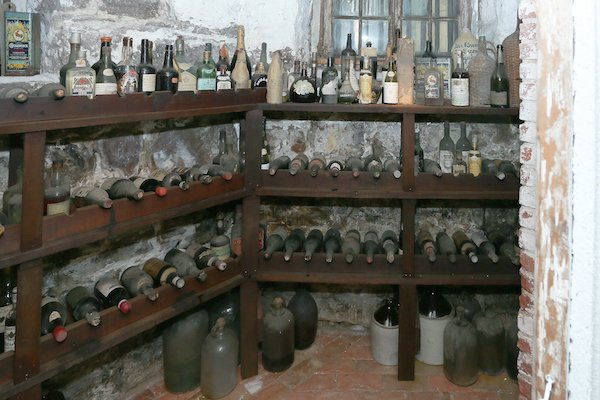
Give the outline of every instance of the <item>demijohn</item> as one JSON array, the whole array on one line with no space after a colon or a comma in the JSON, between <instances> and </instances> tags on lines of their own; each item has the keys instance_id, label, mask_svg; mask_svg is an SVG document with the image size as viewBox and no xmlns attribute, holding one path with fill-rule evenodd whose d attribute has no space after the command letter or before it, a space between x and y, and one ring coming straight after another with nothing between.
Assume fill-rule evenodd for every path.
<instances>
[{"instance_id":1,"label":"demijohn","mask_svg":"<svg viewBox=\"0 0 600 400\"><path fill-rule=\"evenodd\" d=\"M272 372L278 372L283 371L290 367L294 360L294 350L295 346L294 327L295 322L293 314L284 306L284 299L278 296L274 298L269 311L265 315L263 321L262 363L265 370Z\"/></svg>"},{"instance_id":2,"label":"demijohn","mask_svg":"<svg viewBox=\"0 0 600 400\"><path fill-rule=\"evenodd\" d=\"M318 308L315 300L308 290L303 287L299 287L294 295L291 299L288 305L288 309L294 315L294 338L295 348L301 350L309 348L315 340L317 332L318 316Z\"/></svg>"},{"instance_id":3,"label":"demijohn","mask_svg":"<svg viewBox=\"0 0 600 400\"><path fill-rule=\"evenodd\" d=\"M202 388L202 394L209 399L217 399L225 396L231 392L235 387L237 382L237 372L239 345L238 339L236 335L226 324L225 318L219 317L214 326L202 345L200 365Z\"/></svg>"}]
</instances>

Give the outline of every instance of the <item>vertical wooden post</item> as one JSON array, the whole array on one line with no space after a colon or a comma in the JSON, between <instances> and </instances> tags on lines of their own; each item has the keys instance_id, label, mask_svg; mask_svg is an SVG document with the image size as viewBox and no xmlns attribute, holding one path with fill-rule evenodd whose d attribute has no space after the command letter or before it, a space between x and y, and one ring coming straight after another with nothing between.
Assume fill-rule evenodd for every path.
<instances>
[{"instance_id":1,"label":"vertical wooden post","mask_svg":"<svg viewBox=\"0 0 600 400\"><path fill-rule=\"evenodd\" d=\"M405 191L413 191L415 183L414 157L415 139L415 114L404 113L401 125L401 140L402 164L402 186Z\"/></svg>"},{"instance_id":2,"label":"vertical wooden post","mask_svg":"<svg viewBox=\"0 0 600 400\"><path fill-rule=\"evenodd\" d=\"M412 284L408 284L399 286L399 344L398 367L398 380L405 381L414 380L415 366L416 342L416 325L415 327L417 304L417 298L416 285Z\"/></svg>"}]
</instances>

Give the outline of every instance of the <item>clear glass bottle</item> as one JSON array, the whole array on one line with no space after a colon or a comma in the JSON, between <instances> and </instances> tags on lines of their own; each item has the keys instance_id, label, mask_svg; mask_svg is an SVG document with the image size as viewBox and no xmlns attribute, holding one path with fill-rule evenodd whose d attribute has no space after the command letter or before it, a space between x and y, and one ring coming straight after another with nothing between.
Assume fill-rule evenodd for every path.
<instances>
[{"instance_id":1,"label":"clear glass bottle","mask_svg":"<svg viewBox=\"0 0 600 400\"><path fill-rule=\"evenodd\" d=\"M478 361L479 369L483 374L490 375L498 375L504 370L505 344L505 337L504 326L502 322L495 312L486 306L487 310L474 316L473 323L477 332Z\"/></svg>"},{"instance_id":2,"label":"clear glass bottle","mask_svg":"<svg viewBox=\"0 0 600 400\"><path fill-rule=\"evenodd\" d=\"M208 313L204 308L184 316L167 326L163 333L163 359L164 383L167 390L173 393L187 392L199 386L201 381L202 359L202 347L209 331L209 322Z\"/></svg>"},{"instance_id":3,"label":"clear glass bottle","mask_svg":"<svg viewBox=\"0 0 600 400\"><path fill-rule=\"evenodd\" d=\"M56 159L52 161L51 168L46 171L44 195L44 213L49 216L59 214L64 214L69 215L71 202L70 193L70 184L65 170L64 169L64 161L61 159Z\"/></svg>"},{"instance_id":4,"label":"clear glass bottle","mask_svg":"<svg viewBox=\"0 0 600 400\"><path fill-rule=\"evenodd\" d=\"M455 152L455 144L450 136L450 125L448 121L444 121L444 134L439 144L439 158L441 169L443 173L451 173L452 171L453 160Z\"/></svg>"},{"instance_id":5,"label":"clear glass bottle","mask_svg":"<svg viewBox=\"0 0 600 400\"><path fill-rule=\"evenodd\" d=\"M339 103L351 104L357 101L357 94L351 82L349 73L345 73L342 77L343 81L339 90L339 97L338 99ZM345 66L347 67L342 66L342 71L346 70L350 70L352 68L349 66ZM352 62L349 60L344 61L348 64Z\"/></svg>"},{"instance_id":6,"label":"clear glass bottle","mask_svg":"<svg viewBox=\"0 0 600 400\"><path fill-rule=\"evenodd\" d=\"M438 106L444 104L444 85L442 72L433 64L432 60L430 60L429 68L426 69L424 76L424 96L424 104L427 105Z\"/></svg>"},{"instance_id":7,"label":"clear glass bottle","mask_svg":"<svg viewBox=\"0 0 600 400\"><path fill-rule=\"evenodd\" d=\"M152 57L153 42L147 39L142 39L141 44L141 54L140 63L138 67L138 91L148 93L154 92L156 89L156 68L153 66Z\"/></svg>"},{"instance_id":8,"label":"clear glass bottle","mask_svg":"<svg viewBox=\"0 0 600 400\"><path fill-rule=\"evenodd\" d=\"M382 100L384 104L398 104L398 83L395 69L395 65L390 59L388 66L387 72L386 72L383 84L383 100Z\"/></svg>"},{"instance_id":9,"label":"clear glass bottle","mask_svg":"<svg viewBox=\"0 0 600 400\"><path fill-rule=\"evenodd\" d=\"M504 62L503 51L502 45L498 45L496 52L497 53L496 66L492 74L490 81L490 86L491 90L490 95L490 103L492 107L501 107L503 108L508 107L509 80Z\"/></svg>"},{"instance_id":10,"label":"clear glass bottle","mask_svg":"<svg viewBox=\"0 0 600 400\"><path fill-rule=\"evenodd\" d=\"M197 70L197 91L213 91L218 90L217 73L215 67L212 62L212 57L211 53L205 45L203 56L203 62L201 66ZM230 79L226 79L225 82L229 81L230 84ZM221 69L225 69L223 65ZM220 84L223 86L224 82Z\"/></svg>"},{"instance_id":11,"label":"clear glass bottle","mask_svg":"<svg viewBox=\"0 0 600 400\"><path fill-rule=\"evenodd\" d=\"M454 106L469 106L469 72L464 68L463 59L463 53L461 50L458 54L457 63L451 75L451 104Z\"/></svg>"},{"instance_id":12,"label":"clear glass bottle","mask_svg":"<svg viewBox=\"0 0 600 400\"><path fill-rule=\"evenodd\" d=\"M177 91L196 91L197 87L197 81L198 69L188 58L185 52L185 43L182 35L178 35L175 42L175 48L174 67L178 70L179 76Z\"/></svg>"},{"instance_id":13,"label":"clear glass bottle","mask_svg":"<svg viewBox=\"0 0 600 400\"><path fill-rule=\"evenodd\" d=\"M70 46L70 53L68 62L63 65L60 70L60 83L66 87L66 73L70 68L75 67L75 63L79 55L81 47L81 34L77 32L72 32L69 40Z\"/></svg>"},{"instance_id":14,"label":"clear glass bottle","mask_svg":"<svg viewBox=\"0 0 600 400\"><path fill-rule=\"evenodd\" d=\"M133 50L133 38L125 36L123 39L122 55L120 61L115 69L115 75L117 82L117 91L119 95L130 94L137 92L139 83L139 77L136 66L134 64L132 56Z\"/></svg>"},{"instance_id":15,"label":"clear glass bottle","mask_svg":"<svg viewBox=\"0 0 600 400\"><path fill-rule=\"evenodd\" d=\"M370 67L369 57L364 55L363 62L364 68L360 70L359 83L359 103L364 104L371 104L373 101L373 75L369 67Z\"/></svg>"},{"instance_id":16,"label":"clear glass bottle","mask_svg":"<svg viewBox=\"0 0 600 400\"><path fill-rule=\"evenodd\" d=\"M492 51L492 49L488 49L488 43L485 36L479 36L478 51L469 64L470 88L470 106L487 106L490 102L490 80L495 67L495 60L488 55L488 51Z\"/></svg>"},{"instance_id":17,"label":"clear glass bottle","mask_svg":"<svg viewBox=\"0 0 600 400\"><path fill-rule=\"evenodd\" d=\"M338 72L334 64L334 57L332 53L330 53L327 60L327 66L323 69L321 77L322 86L321 87L321 95L322 103L329 104L334 104L338 102L339 90L339 81Z\"/></svg>"},{"instance_id":18,"label":"clear glass bottle","mask_svg":"<svg viewBox=\"0 0 600 400\"><path fill-rule=\"evenodd\" d=\"M111 64L111 46L106 46L102 48L102 56L98 67L98 71L96 75L95 90L95 95L110 95L117 94L117 81L115 76L114 69Z\"/></svg>"},{"instance_id":19,"label":"clear glass bottle","mask_svg":"<svg viewBox=\"0 0 600 400\"><path fill-rule=\"evenodd\" d=\"M465 317L465 309L459 305L456 310L456 316L451 323L446 326L444 333L444 373L448 380L457 385L462 386L468 386L474 384L478 379L478 371L477 331Z\"/></svg>"},{"instance_id":20,"label":"clear glass bottle","mask_svg":"<svg viewBox=\"0 0 600 400\"><path fill-rule=\"evenodd\" d=\"M474 176L478 176L481 174L482 166L482 156L480 151L478 148L478 135L472 132L471 137L471 149L468 154L468 172Z\"/></svg>"},{"instance_id":21,"label":"clear glass bottle","mask_svg":"<svg viewBox=\"0 0 600 400\"><path fill-rule=\"evenodd\" d=\"M86 58L86 51L81 49L75 62L75 66L66 71L66 86L67 95L72 96L85 96L89 98L93 98L95 94L96 78L96 74L94 70L90 68Z\"/></svg>"},{"instance_id":22,"label":"clear glass bottle","mask_svg":"<svg viewBox=\"0 0 600 400\"><path fill-rule=\"evenodd\" d=\"M179 80L179 74L178 70L174 68L173 45L165 45L165 52L163 66L161 70L159 70L156 76L156 91L169 91L175 94L178 90Z\"/></svg>"},{"instance_id":23,"label":"clear glass bottle","mask_svg":"<svg viewBox=\"0 0 600 400\"><path fill-rule=\"evenodd\" d=\"M294 316L284 305L284 299L278 296L273 299L270 310L265 315L263 321L262 364L266 371L277 372L284 371L292 365L294 360L294 349L295 345L294 330Z\"/></svg>"},{"instance_id":24,"label":"clear glass bottle","mask_svg":"<svg viewBox=\"0 0 600 400\"><path fill-rule=\"evenodd\" d=\"M239 345L238 339L236 335L231 329L227 327L225 318L219 317L214 326L202 345L201 356L201 368L202 394L211 399L217 399L225 396L231 392L235 387L237 383L237 372Z\"/></svg>"},{"instance_id":25,"label":"clear glass bottle","mask_svg":"<svg viewBox=\"0 0 600 400\"><path fill-rule=\"evenodd\" d=\"M291 102L304 103L312 103L317 101L317 92L315 83L308 77L307 73L306 64L302 63L301 73L299 77L295 80L291 87L289 96Z\"/></svg>"}]
</instances>

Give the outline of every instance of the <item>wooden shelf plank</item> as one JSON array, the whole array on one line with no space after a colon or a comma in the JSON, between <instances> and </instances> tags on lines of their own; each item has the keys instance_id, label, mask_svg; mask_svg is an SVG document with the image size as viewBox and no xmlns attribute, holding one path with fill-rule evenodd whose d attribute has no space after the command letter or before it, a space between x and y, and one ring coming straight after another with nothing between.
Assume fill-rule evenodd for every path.
<instances>
[{"instance_id":1,"label":"wooden shelf plank","mask_svg":"<svg viewBox=\"0 0 600 400\"><path fill-rule=\"evenodd\" d=\"M159 297L154 303L143 296L138 296L130 300L132 307L131 314L123 315L114 307L101 311L102 323L97 327L92 327L83 320L67 325L68 336L66 342L56 343L50 334L40 338L41 356L40 373L19 384L13 384L10 365L14 356L14 352L4 353L0 359L0 395L10 396L42 382L63 371L161 323L193 308L228 290L238 286L247 279L246 274L238 261L231 261L224 272L211 267L207 269L208 279L203 284L192 278L186 278L186 286L181 290L168 286L158 288Z\"/></svg>"},{"instance_id":2,"label":"wooden shelf plank","mask_svg":"<svg viewBox=\"0 0 600 400\"><path fill-rule=\"evenodd\" d=\"M236 173L230 182L216 177L211 184L205 185L195 182L191 184L189 190L183 191L178 188L169 188L167 196L161 198L151 193L145 195L144 199L138 202L122 199L115 201L112 208L107 210L96 206L90 206L78 209L71 215L59 215L43 218L43 246L24 252L19 252L19 225L9 226L6 233L0 239L0 269L83 245L150 224L240 199L247 195L247 191L244 187L244 177Z\"/></svg>"},{"instance_id":3,"label":"wooden shelf plank","mask_svg":"<svg viewBox=\"0 0 600 400\"><path fill-rule=\"evenodd\" d=\"M504 257L500 257L499 263L495 264L486 257L481 256L477 264L472 264L466 256L457 256L457 260L454 264L449 262L445 256L438 256L436 263L430 263L422 254L415 256L415 273L414 278L419 285L520 285L519 267L512 264L508 258Z\"/></svg>"},{"instance_id":4,"label":"wooden shelf plank","mask_svg":"<svg viewBox=\"0 0 600 400\"><path fill-rule=\"evenodd\" d=\"M266 94L265 89L249 90L210 92L203 92L196 94L192 92L181 92L174 94L167 92L156 92L149 95L142 93L131 94L124 97L112 96L98 96L93 99L82 97L66 97L60 101L47 98L30 98L26 103L20 104L10 99L0 99L0 134L16 134L36 131L75 128L150 120L188 117L219 114L242 113L256 108L257 103L264 101Z\"/></svg>"}]
</instances>

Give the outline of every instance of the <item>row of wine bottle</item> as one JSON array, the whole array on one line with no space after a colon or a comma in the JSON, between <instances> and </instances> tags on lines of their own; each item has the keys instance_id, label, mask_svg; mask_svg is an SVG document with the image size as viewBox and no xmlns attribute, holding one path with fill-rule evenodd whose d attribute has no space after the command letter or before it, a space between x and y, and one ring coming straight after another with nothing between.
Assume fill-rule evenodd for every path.
<instances>
[{"instance_id":1,"label":"row of wine bottle","mask_svg":"<svg viewBox=\"0 0 600 400\"><path fill-rule=\"evenodd\" d=\"M339 229L331 228L324 235L320 229L312 229L306 235L304 230L296 228L289 232L284 228L279 226L268 236L263 254L265 259L270 259L274 252L284 251L284 261L290 261L294 253L303 251L305 261L310 261L315 253L326 252L326 263L332 263L334 253L342 253L347 263L351 264L357 254L365 254L367 264L373 264L375 254L385 254L388 263L393 263L397 254L402 254L402 230L399 235L391 230L386 230L379 236L377 232L373 230L366 232L362 238L360 232L355 229L348 230L342 239ZM513 264L519 265L519 258L515 252L514 239L507 233L507 229L497 228L488 230L487 235L483 233L474 233L470 238L461 230L455 231L451 237L441 230L436 236L435 241L428 229L419 230L416 240L416 245L419 251L428 258L429 262L436 262L438 254L446 256L449 262L455 263L457 254L466 255L472 263L477 263L480 255L484 255L496 264L499 260L498 254L509 258Z\"/></svg>"},{"instance_id":2,"label":"row of wine bottle","mask_svg":"<svg viewBox=\"0 0 600 400\"><path fill-rule=\"evenodd\" d=\"M104 276L95 283L93 292L84 286L76 286L67 292L64 303L51 296L44 296L41 306L41 335L51 333L58 343L66 340L67 307L74 321L83 320L93 326L98 326L101 322L99 311L104 308L117 307L121 313L127 314L132 310L128 298L144 294L151 301L156 301L159 295L155 288L160 286L169 285L179 289L184 288L185 282L183 277L192 276L202 282L207 279L206 268L212 266L219 270L226 270L229 253L216 248L195 243L184 249L174 248L167 252L163 260L156 258L150 258L141 266L132 266L124 270L118 279L112 276ZM17 288L11 285L10 272L4 268L2 279L10 283L3 282L0 286L2 290L0 312L4 318L3 330L4 334L4 351L13 350L15 345Z\"/></svg>"}]
</instances>

